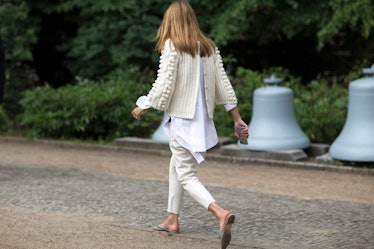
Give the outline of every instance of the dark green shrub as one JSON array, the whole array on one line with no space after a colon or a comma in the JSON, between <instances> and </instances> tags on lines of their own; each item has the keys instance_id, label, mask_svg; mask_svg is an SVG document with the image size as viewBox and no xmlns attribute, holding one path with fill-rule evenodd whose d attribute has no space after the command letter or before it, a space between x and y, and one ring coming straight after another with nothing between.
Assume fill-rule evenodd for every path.
<instances>
[{"instance_id":1,"label":"dark green shrub","mask_svg":"<svg viewBox=\"0 0 374 249\"><path fill-rule=\"evenodd\" d=\"M23 128L32 128L32 137L70 138L102 140L111 140L117 137L124 136L136 136L147 137L157 128L162 117L160 113L153 111L144 116L142 122L134 120L131 114L131 110L135 105L136 99L141 95L146 93L150 85L140 84L130 78L139 78L144 76L135 72L132 74L125 74L122 72L116 72L105 78L102 82L98 82L81 79L77 79L78 85L70 85L55 89L47 85L26 91L21 102L24 111L20 116L20 121Z\"/></svg>"},{"instance_id":2,"label":"dark green shrub","mask_svg":"<svg viewBox=\"0 0 374 249\"><path fill-rule=\"evenodd\" d=\"M295 95L295 110L297 119L300 126L303 130L310 138L312 142L331 144L339 134L345 123L347 113L348 95L347 88L340 84L330 84L325 80L314 80Z\"/></svg>"}]
</instances>

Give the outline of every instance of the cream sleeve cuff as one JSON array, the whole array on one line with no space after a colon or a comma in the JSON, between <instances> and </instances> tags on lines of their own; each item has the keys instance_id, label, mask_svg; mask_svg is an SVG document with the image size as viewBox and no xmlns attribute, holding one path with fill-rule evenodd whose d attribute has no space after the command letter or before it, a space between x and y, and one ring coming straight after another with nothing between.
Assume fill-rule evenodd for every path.
<instances>
[{"instance_id":1,"label":"cream sleeve cuff","mask_svg":"<svg viewBox=\"0 0 374 249\"><path fill-rule=\"evenodd\" d=\"M231 110L237 106L236 104L225 104L224 106L227 112L231 111Z\"/></svg>"},{"instance_id":2,"label":"cream sleeve cuff","mask_svg":"<svg viewBox=\"0 0 374 249\"><path fill-rule=\"evenodd\" d=\"M152 107L148 97L146 96L143 96L139 97L136 103L136 105L142 109L147 109L151 107Z\"/></svg>"}]
</instances>

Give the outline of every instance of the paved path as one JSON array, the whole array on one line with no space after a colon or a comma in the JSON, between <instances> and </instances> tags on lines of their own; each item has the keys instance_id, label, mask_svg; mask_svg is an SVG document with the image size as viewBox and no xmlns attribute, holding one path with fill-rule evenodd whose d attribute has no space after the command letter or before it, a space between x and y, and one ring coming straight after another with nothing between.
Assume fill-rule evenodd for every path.
<instances>
[{"instance_id":1,"label":"paved path","mask_svg":"<svg viewBox=\"0 0 374 249\"><path fill-rule=\"evenodd\" d=\"M251 165L252 166L233 165L216 162L210 162L216 170L203 169L201 173L203 181L211 177L208 173L215 174L215 182L208 182L207 187L222 206L238 215L233 230L232 248L374 248L374 176L369 176L310 170L303 170ZM144 155L125 151L91 150L40 146L36 149L37 143L22 144L7 142L0 142L0 209L11 214L11 209L62 215L74 214L83 217L99 217L112 227L142 231L147 231L149 236L151 226L164 218L167 199L167 180L164 173L168 171L157 170L169 161L167 157L152 155ZM183 239L178 243L192 243L191 239L201 240L210 243L214 248L218 248L216 220L211 215L187 195L181 221L181 235L173 236ZM345 186L353 186L356 192L345 198L343 188L341 197L338 193L330 197L313 198L313 190L306 190L296 195L297 189L287 189L278 192L271 187L273 178L275 186L281 183L278 177L283 171L292 179L297 176L300 185L289 185L298 188L308 179L320 175L321 182L310 183L310 188L328 187L328 178L333 185L337 178L344 177ZM238 170L244 175L236 174L237 183L232 179L225 182L227 172L234 172ZM259 185L241 178L252 173L257 175ZM155 167L156 171L149 175L141 167ZM331 188L336 192L341 182L337 181ZM127 248L161 248L144 245ZM6 233L0 225L0 249L1 239ZM28 248L26 247L11 247L8 240L8 248ZM3 221L10 224L6 217L2 217ZM265 171L270 175L260 175ZM209 248L196 246L190 248ZM263 180L268 181L266 188ZM254 177L247 180L252 182Z\"/></svg>"}]
</instances>

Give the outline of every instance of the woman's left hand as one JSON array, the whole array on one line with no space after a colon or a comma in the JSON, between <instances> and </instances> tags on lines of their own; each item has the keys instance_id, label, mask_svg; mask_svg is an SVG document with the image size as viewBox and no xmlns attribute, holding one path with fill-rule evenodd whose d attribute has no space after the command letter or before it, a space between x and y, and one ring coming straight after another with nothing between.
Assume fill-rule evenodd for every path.
<instances>
[{"instance_id":1,"label":"woman's left hand","mask_svg":"<svg viewBox=\"0 0 374 249\"><path fill-rule=\"evenodd\" d=\"M243 126L245 128L241 130L241 134L245 136L247 139L249 136L248 129L248 125L242 120L241 119L236 122L235 122L234 126L235 130L235 136L238 137L241 135L238 133L236 128L239 126Z\"/></svg>"}]
</instances>

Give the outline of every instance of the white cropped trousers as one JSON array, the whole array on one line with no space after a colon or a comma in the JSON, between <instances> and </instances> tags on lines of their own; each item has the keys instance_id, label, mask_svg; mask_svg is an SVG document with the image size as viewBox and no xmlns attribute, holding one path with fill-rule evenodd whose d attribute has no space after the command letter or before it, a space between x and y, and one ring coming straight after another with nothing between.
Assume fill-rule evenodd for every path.
<instances>
[{"instance_id":1,"label":"white cropped trousers","mask_svg":"<svg viewBox=\"0 0 374 249\"><path fill-rule=\"evenodd\" d=\"M168 207L167 211L170 213L179 214L181 210L185 191L193 198L204 207L208 209L209 205L215 201L211 194L199 180L196 167L196 161L191 152L179 144L174 137L172 129L172 125L170 125L169 136L170 134L170 144L169 144L172 154L170 162L169 171L169 188Z\"/></svg>"}]
</instances>

